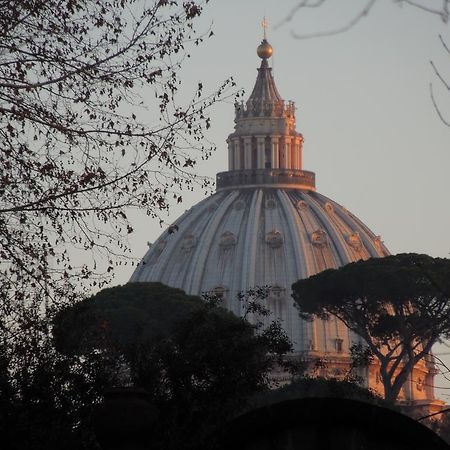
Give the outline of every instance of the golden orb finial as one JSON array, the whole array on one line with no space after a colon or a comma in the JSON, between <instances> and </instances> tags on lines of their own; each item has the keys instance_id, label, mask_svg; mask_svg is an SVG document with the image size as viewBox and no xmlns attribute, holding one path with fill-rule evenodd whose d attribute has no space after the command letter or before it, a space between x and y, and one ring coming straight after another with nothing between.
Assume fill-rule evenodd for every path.
<instances>
[{"instance_id":1,"label":"golden orb finial","mask_svg":"<svg viewBox=\"0 0 450 450\"><path fill-rule=\"evenodd\" d=\"M266 39L265 38L257 48L257 55L262 59L267 59L271 57L273 53L273 49Z\"/></svg>"},{"instance_id":2,"label":"golden orb finial","mask_svg":"<svg viewBox=\"0 0 450 450\"><path fill-rule=\"evenodd\" d=\"M258 56L263 59L267 59L271 57L273 53L273 49L272 47L268 42L266 38L266 30L268 26L268 24L265 15L261 24L263 28L263 39L260 45L258 46L257 51Z\"/></svg>"}]
</instances>

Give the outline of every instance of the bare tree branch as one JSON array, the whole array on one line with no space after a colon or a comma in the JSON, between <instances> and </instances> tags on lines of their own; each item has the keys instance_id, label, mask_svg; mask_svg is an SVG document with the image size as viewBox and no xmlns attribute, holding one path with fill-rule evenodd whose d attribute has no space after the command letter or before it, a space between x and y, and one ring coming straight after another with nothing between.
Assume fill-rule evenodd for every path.
<instances>
[{"instance_id":1,"label":"bare tree branch","mask_svg":"<svg viewBox=\"0 0 450 450\"><path fill-rule=\"evenodd\" d=\"M341 27L332 30L321 32L317 32L305 34L300 34L291 29L291 35L296 39L308 39L335 35L343 33L351 29L363 18L368 15L368 14L378 0L369 0L361 11L356 15L346 24ZM278 28L286 23L291 21L300 10L306 7L319 7L327 0L319 0L313 3L304 0L291 10L284 20L279 23L276 28Z\"/></svg>"},{"instance_id":2,"label":"bare tree branch","mask_svg":"<svg viewBox=\"0 0 450 450\"><path fill-rule=\"evenodd\" d=\"M371 10L374 6L377 0L368 0L363 9L359 12L346 24L337 28L326 31L301 34L291 29L292 36L297 39L305 39L321 37L332 36L346 32L351 29L360 22L361 19L368 15ZM449 17L450 0L442 0L442 6L433 8L428 4L410 0L393 0L393 2L403 5L403 4L420 9L430 14L438 15L444 23L448 23ZM275 29L282 27L293 20L297 16L302 9L309 8L317 8L325 4L326 0L303 0L293 7L283 20L280 21L275 27Z\"/></svg>"},{"instance_id":3,"label":"bare tree branch","mask_svg":"<svg viewBox=\"0 0 450 450\"><path fill-rule=\"evenodd\" d=\"M450 121L445 118L439 105L435 97L433 84L431 82L429 86L430 90L430 97L434 108L440 119L445 126L450 127ZM444 77L439 69L438 69L433 61L430 61L430 64L436 77L438 78L442 86L450 93L450 84ZM441 35L439 35L439 39L446 53L450 56L450 50L448 46Z\"/></svg>"},{"instance_id":4,"label":"bare tree branch","mask_svg":"<svg viewBox=\"0 0 450 450\"><path fill-rule=\"evenodd\" d=\"M316 0L316 1L312 3L308 0L304 0L295 6L285 18L274 27L274 29L277 29L289 22L294 18L297 12L303 8L313 8L321 6L326 0Z\"/></svg>"},{"instance_id":5,"label":"bare tree branch","mask_svg":"<svg viewBox=\"0 0 450 450\"><path fill-rule=\"evenodd\" d=\"M442 8L439 9L433 8L427 5L410 0L396 0L401 4L407 4L414 7L422 10L429 13L437 15L441 18L444 23L448 23L449 15L449 6L450 0L442 0Z\"/></svg>"}]
</instances>

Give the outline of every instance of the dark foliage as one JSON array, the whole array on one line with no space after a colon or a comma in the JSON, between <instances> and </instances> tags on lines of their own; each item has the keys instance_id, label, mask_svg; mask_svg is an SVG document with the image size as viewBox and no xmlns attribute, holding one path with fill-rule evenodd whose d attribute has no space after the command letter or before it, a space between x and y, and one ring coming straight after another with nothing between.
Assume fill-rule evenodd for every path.
<instances>
[{"instance_id":1,"label":"dark foliage","mask_svg":"<svg viewBox=\"0 0 450 450\"><path fill-rule=\"evenodd\" d=\"M380 361L380 370L387 400L395 401L404 383L415 365L420 361L430 357L431 348L440 339L448 338L450 331L450 260L415 254L401 254L352 263L337 270L328 270L307 279L299 281L293 285L293 296L303 317L307 317L312 314L326 319L330 315L336 316L365 340L372 355Z\"/></svg>"},{"instance_id":2,"label":"dark foliage","mask_svg":"<svg viewBox=\"0 0 450 450\"><path fill-rule=\"evenodd\" d=\"M131 208L137 207L154 217L167 210L171 201L182 202L182 188L192 189L195 183L207 189L211 181L192 170L197 161L208 158L214 146L204 144L204 133L210 127L209 108L224 95L231 80L209 94L204 93L203 83L184 87L191 92L180 95L183 87L180 77L182 63L210 32L198 33L194 25L207 1L151 0L7 0L0 3L0 195L0 286L0 326L4 333L14 334L29 315L52 313L55 305L72 302L80 292L108 281L117 265L129 263L127 237L133 230L127 216Z\"/></svg>"},{"instance_id":3,"label":"dark foliage","mask_svg":"<svg viewBox=\"0 0 450 450\"><path fill-rule=\"evenodd\" d=\"M251 404L252 408L255 408L271 404L299 398L337 398L358 400L390 408L393 407L371 390L363 387L356 383L345 380L319 378L302 377L287 385L271 391L256 395L253 399Z\"/></svg>"},{"instance_id":4,"label":"dark foliage","mask_svg":"<svg viewBox=\"0 0 450 450\"><path fill-rule=\"evenodd\" d=\"M278 324L263 329L235 316L212 302L206 302L197 297L189 296L182 291L165 286L159 283L131 283L127 285L104 290L95 296L80 303L58 315L55 324L55 341L59 350L71 357L81 357L95 349L105 355L117 355L121 365L116 383L141 387L148 392L152 403L159 411L158 422L153 428L153 444L162 449L193 449L198 447L205 437L244 407L252 394L268 390L272 383L269 376L271 370L292 347Z\"/></svg>"}]
</instances>

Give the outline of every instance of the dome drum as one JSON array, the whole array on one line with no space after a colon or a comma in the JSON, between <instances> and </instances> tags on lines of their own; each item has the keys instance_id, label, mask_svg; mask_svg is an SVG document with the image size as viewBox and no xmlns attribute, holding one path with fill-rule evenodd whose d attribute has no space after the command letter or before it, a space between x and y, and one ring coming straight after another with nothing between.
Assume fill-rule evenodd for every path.
<instances>
[{"instance_id":1,"label":"dome drum","mask_svg":"<svg viewBox=\"0 0 450 450\"><path fill-rule=\"evenodd\" d=\"M283 118L295 119L296 108L294 102L290 101L286 102L283 100L266 100L262 101L256 100L250 100L245 103L243 101L235 104L235 120L240 120L248 118L260 117Z\"/></svg>"},{"instance_id":2,"label":"dome drum","mask_svg":"<svg viewBox=\"0 0 450 450\"><path fill-rule=\"evenodd\" d=\"M270 187L277 187L291 189L296 189L315 190L315 174L309 171L290 169L253 169L249 170L240 170L217 173L216 180L217 191L228 189L241 188L248 188L265 186Z\"/></svg>"}]
</instances>

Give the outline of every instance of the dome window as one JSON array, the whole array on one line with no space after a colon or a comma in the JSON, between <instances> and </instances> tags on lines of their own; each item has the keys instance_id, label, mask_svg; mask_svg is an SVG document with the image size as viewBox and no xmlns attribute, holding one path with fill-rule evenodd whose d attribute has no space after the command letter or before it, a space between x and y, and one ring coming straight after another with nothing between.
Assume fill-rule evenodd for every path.
<instances>
[{"instance_id":1,"label":"dome window","mask_svg":"<svg viewBox=\"0 0 450 450\"><path fill-rule=\"evenodd\" d=\"M281 234L278 230L274 229L273 230L266 234L266 238L265 239L266 243L269 247L274 249L277 248L281 247L283 244L283 238Z\"/></svg>"},{"instance_id":2,"label":"dome window","mask_svg":"<svg viewBox=\"0 0 450 450\"><path fill-rule=\"evenodd\" d=\"M166 246L166 242L165 240L161 240L157 242L157 244L152 246L152 251L154 248L154 255L156 258L160 256L161 252L162 253Z\"/></svg>"},{"instance_id":3,"label":"dome window","mask_svg":"<svg viewBox=\"0 0 450 450\"><path fill-rule=\"evenodd\" d=\"M416 388L418 391L422 391L423 389L423 380L419 377L416 382Z\"/></svg>"},{"instance_id":4,"label":"dome window","mask_svg":"<svg viewBox=\"0 0 450 450\"><path fill-rule=\"evenodd\" d=\"M243 210L245 207L245 202L241 200L237 200L239 201L235 202L234 208L237 210Z\"/></svg>"},{"instance_id":5,"label":"dome window","mask_svg":"<svg viewBox=\"0 0 450 450\"><path fill-rule=\"evenodd\" d=\"M324 206L326 211L328 214L332 214L334 213L334 209L333 205L329 202L326 202Z\"/></svg>"},{"instance_id":6,"label":"dome window","mask_svg":"<svg viewBox=\"0 0 450 450\"><path fill-rule=\"evenodd\" d=\"M231 232L229 231L225 231L221 236L219 241L219 245L222 249L227 250L232 248L236 245L237 241L237 239L235 235Z\"/></svg>"},{"instance_id":7,"label":"dome window","mask_svg":"<svg viewBox=\"0 0 450 450\"><path fill-rule=\"evenodd\" d=\"M284 298L286 289L283 287L279 285L273 285L275 286L271 286L269 292L269 298L274 300L278 300Z\"/></svg>"},{"instance_id":8,"label":"dome window","mask_svg":"<svg viewBox=\"0 0 450 450\"><path fill-rule=\"evenodd\" d=\"M191 233L186 233L184 237L183 238L181 246L182 250L189 251L193 249L197 244L197 240L195 236Z\"/></svg>"},{"instance_id":9,"label":"dome window","mask_svg":"<svg viewBox=\"0 0 450 450\"><path fill-rule=\"evenodd\" d=\"M213 202L215 203L210 204L208 207L208 211L213 212L216 210L217 210L218 207L217 203Z\"/></svg>"},{"instance_id":10,"label":"dome window","mask_svg":"<svg viewBox=\"0 0 450 450\"><path fill-rule=\"evenodd\" d=\"M215 287L209 292L217 298L222 300L225 299L226 296L229 290L225 287L221 285Z\"/></svg>"},{"instance_id":11,"label":"dome window","mask_svg":"<svg viewBox=\"0 0 450 450\"><path fill-rule=\"evenodd\" d=\"M327 233L322 229L318 229L312 233L310 238L313 245L314 246L319 248L323 248L327 246L328 246L328 242Z\"/></svg>"},{"instance_id":12,"label":"dome window","mask_svg":"<svg viewBox=\"0 0 450 450\"><path fill-rule=\"evenodd\" d=\"M302 200L297 203L297 209L300 211L306 211L308 208L308 204L304 201Z\"/></svg>"},{"instance_id":13,"label":"dome window","mask_svg":"<svg viewBox=\"0 0 450 450\"><path fill-rule=\"evenodd\" d=\"M374 245L377 250L381 252L383 249L383 242L381 238L381 236L377 235L374 239Z\"/></svg>"},{"instance_id":14,"label":"dome window","mask_svg":"<svg viewBox=\"0 0 450 450\"><path fill-rule=\"evenodd\" d=\"M362 248L362 242L358 232L356 231L357 232L352 233L347 236L347 242L350 247L351 247L356 251L360 251Z\"/></svg>"}]
</instances>

